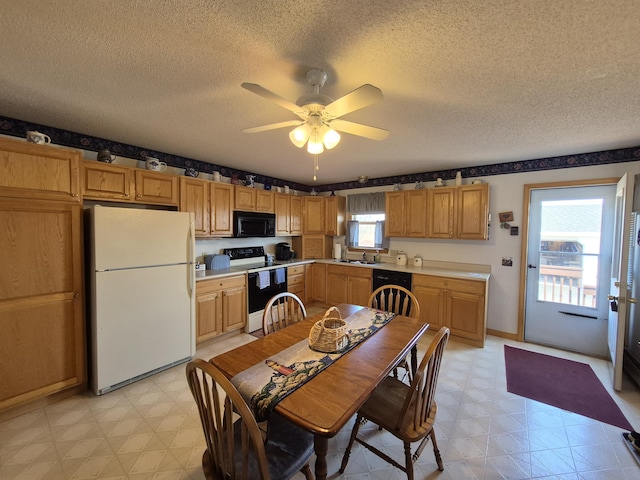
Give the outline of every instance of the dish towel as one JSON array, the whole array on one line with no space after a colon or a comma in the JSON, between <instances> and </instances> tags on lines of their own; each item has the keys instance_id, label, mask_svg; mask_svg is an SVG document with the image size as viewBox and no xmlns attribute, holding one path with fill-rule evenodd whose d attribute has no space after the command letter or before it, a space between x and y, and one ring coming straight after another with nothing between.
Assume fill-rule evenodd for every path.
<instances>
[{"instance_id":1,"label":"dish towel","mask_svg":"<svg viewBox=\"0 0 640 480\"><path fill-rule=\"evenodd\" d=\"M258 272L257 281L257 286L259 289L263 289L269 287L270 285L270 274L268 270L266 270Z\"/></svg>"},{"instance_id":2,"label":"dish towel","mask_svg":"<svg viewBox=\"0 0 640 480\"><path fill-rule=\"evenodd\" d=\"M285 269L283 268L279 268L275 270L275 280L276 284L281 284L285 282Z\"/></svg>"}]
</instances>

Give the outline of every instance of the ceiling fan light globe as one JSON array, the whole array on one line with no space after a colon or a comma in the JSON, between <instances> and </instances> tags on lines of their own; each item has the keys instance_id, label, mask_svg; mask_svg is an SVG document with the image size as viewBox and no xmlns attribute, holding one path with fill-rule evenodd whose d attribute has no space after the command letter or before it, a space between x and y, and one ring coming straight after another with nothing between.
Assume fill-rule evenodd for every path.
<instances>
[{"instance_id":1,"label":"ceiling fan light globe","mask_svg":"<svg viewBox=\"0 0 640 480\"><path fill-rule=\"evenodd\" d=\"M307 149L308 153L313 154L318 154L323 153L324 149L323 143L321 142L314 141L310 139L307 145Z\"/></svg>"},{"instance_id":2,"label":"ceiling fan light globe","mask_svg":"<svg viewBox=\"0 0 640 480\"><path fill-rule=\"evenodd\" d=\"M332 129L328 129L325 133L323 137L323 141L325 148L330 149L334 148L340 141L341 137L339 133Z\"/></svg>"},{"instance_id":3,"label":"ceiling fan light globe","mask_svg":"<svg viewBox=\"0 0 640 480\"><path fill-rule=\"evenodd\" d=\"M309 127L306 123L297 127L290 132L289 137L292 143L298 148L302 148L309 138L311 132Z\"/></svg>"}]
</instances>

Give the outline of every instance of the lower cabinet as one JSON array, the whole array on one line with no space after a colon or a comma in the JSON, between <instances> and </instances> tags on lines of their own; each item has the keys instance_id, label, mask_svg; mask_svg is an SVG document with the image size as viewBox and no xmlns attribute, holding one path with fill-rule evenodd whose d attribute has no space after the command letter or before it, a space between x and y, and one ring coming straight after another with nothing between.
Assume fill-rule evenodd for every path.
<instances>
[{"instance_id":1,"label":"lower cabinet","mask_svg":"<svg viewBox=\"0 0 640 480\"><path fill-rule=\"evenodd\" d=\"M305 265L297 265L295 266L291 266L287 268L287 279L288 291L296 295L305 303Z\"/></svg>"},{"instance_id":2,"label":"lower cabinet","mask_svg":"<svg viewBox=\"0 0 640 480\"><path fill-rule=\"evenodd\" d=\"M208 280L201 280L196 283L196 323L197 327L196 342L200 343L222 333L243 328L247 321L247 304L246 281L245 275L234 276Z\"/></svg>"},{"instance_id":3,"label":"lower cabinet","mask_svg":"<svg viewBox=\"0 0 640 480\"><path fill-rule=\"evenodd\" d=\"M308 280L307 284L308 286L306 294L307 302L315 302L326 303L327 299L326 277L327 265L322 263L313 263L307 265L307 276Z\"/></svg>"},{"instance_id":4,"label":"lower cabinet","mask_svg":"<svg viewBox=\"0 0 640 480\"><path fill-rule=\"evenodd\" d=\"M327 265L326 280L327 304L332 305L337 305L341 303L347 303L359 305L367 305L368 300L372 290L372 270L369 268L365 268L342 265Z\"/></svg>"},{"instance_id":5,"label":"lower cabinet","mask_svg":"<svg viewBox=\"0 0 640 480\"><path fill-rule=\"evenodd\" d=\"M467 343L480 347L484 346L486 331L486 305L488 282L484 280L471 280L427 275L413 274L412 291L416 297L421 307L421 319L425 322L430 324L430 330L435 331L446 325L450 330L452 335Z\"/></svg>"}]
</instances>

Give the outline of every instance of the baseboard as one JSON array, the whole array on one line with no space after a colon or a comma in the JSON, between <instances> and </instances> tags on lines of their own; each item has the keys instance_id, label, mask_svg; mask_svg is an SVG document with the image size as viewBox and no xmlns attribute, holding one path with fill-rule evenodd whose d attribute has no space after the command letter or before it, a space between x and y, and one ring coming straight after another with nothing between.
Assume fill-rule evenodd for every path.
<instances>
[{"instance_id":1,"label":"baseboard","mask_svg":"<svg viewBox=\"0 0 640 480\"><path fill-rule=\"evenodd\" d=\"M86 382L79 385L72 387L66 389L41 398L35 399L23 404L16 405L0 412L0 423L49 405L54 404L62 400L83 392L88 389Z\"/></svg>"},{"instance_id":2,"label":"baseboard","mask_svg":"<svg viewBox=\"0 0 640 480\"><path fill-rule=\"evenodd\" d=\"M500 331L491 329L487 329L487 335L490 335L515 341L519 341L517 334Z\"/></svg>"}]
</instances>

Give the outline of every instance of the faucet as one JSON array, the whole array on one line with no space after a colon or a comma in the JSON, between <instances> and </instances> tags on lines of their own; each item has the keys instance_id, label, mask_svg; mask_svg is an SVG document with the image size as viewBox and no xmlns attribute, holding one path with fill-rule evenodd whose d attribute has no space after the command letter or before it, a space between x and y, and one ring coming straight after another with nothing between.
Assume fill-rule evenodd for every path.
<instances>
[{"instance_id":1,"label":"faucet","mask_svg":"<svg viewBox=\"0 0 640 480\"><path fill-rule=\"evenodd\" d=\"M363 252L362 261L366 263L367 261L366 252Z\"/></svg>"}]
</instances>

